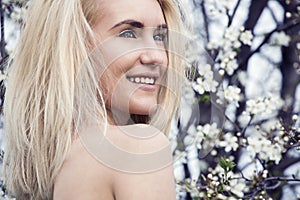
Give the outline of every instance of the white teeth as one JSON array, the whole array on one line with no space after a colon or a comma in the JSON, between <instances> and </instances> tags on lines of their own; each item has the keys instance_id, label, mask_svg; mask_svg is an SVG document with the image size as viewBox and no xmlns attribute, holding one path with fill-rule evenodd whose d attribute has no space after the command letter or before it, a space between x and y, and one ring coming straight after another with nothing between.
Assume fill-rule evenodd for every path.
<instances>
[{"instance_id":1,"label":"white teeth","mask_svg":"<svg viewBox=\"0 0 300 200\"><path fill-rule=\"evenodd\" d=\"M154 78L144 77L137 77L133 78L135 77L131 77L129 78L128 79L128 80L134 83L150 84L154 84L155 83L155 79Z\"/></svg>"},{"instance_id":2,"label":"white teeth","mask_svg":"<svg viewBox=\"0 0 300 200\"><path fill-rule=\"evenodd\" d=\"M148 78L146 78L145 81L146 84L149 84L150 83L150 79Z\"/></svg>"},{"instance_id":3,"label":"white teeth","mask_svg":"<svg viewBox=\"0 0 300 200\"><path fill-rule=\"evenodd\" d=\"M135 80L136 83L140 83L140 78L136 77Z\"/></svg>"}]
</instances>

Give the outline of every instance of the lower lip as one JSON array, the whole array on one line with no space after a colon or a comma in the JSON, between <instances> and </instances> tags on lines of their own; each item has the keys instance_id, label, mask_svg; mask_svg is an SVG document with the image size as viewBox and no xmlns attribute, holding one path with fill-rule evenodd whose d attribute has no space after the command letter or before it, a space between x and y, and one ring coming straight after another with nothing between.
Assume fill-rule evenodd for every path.
<instances>
[{"instance_id":1,"label":"lower lip","mask_svg":"<svg viewBox=\"0 0 300 200\"><path fill-rule=\"evenodd\" d=\"M138 84L139 86L138 85L139 89L141 89L145 91L154 92L155 91L157 86L156 85L142 84Z\"/></svg>"},{"instance_id":2,"label":"lower lip","mask_svg":"<svg viewBox=\"0 0 300 200\"><path fill-rule=\"evenodd\" d=\"M154 85L139 83L134 83L130 81L129 82L137 86L138 88L139 89L150 92L152 92L156 91L157 87L158 86L154 84Z\"/></svg>"}]
</instances>

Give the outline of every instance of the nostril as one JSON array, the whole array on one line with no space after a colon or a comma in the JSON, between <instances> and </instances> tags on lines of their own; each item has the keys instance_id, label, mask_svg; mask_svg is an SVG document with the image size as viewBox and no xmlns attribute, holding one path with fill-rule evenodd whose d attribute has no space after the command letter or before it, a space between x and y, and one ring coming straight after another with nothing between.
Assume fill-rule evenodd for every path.
<instances>
[{"instance_id":1,"label":"nostril","mask_svg":"<svg viewBox=\"0 0 300 200\"><path fill-rule=\"evenodd\" d=\"M167 59L166 54L165 52L158 50L154 49L156 50L147 50L141 53L140 58L141 63L144 64L148 64L161 65L165 63L163 62Z\"/></svg>"}]
</instances>

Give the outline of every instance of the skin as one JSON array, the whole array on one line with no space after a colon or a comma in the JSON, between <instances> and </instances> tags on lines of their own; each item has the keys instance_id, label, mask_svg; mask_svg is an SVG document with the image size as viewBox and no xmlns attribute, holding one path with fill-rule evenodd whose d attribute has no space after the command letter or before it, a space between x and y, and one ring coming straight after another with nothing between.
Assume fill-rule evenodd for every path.
<instances>
[{"instance_id":1,"label":"skin","mask_svg":"<svg viewBox=\"0 0 300 200\"><path fill-rule=\"evenodd\" d=\"M113 0L108 3L104 2L101 3L104 13L101 15L93 26L94 31L98 37L99 43L98 49L103 53L105 65L100 71L100 85L103 90L107 108L111 112L119 117L125 116L125 120L127 114L149 115L157 107L157 98L158 92L161 86L164 73L168 64L167 54L164 48L164 40L167 33L166 24L163 13L158 3L151 1L143 1L143 3L135 1L125 1L127 0L117 1ZM134 83L129 80L130 77L135 79L137 77L155 77L155 84L140 84ZM115 122L117 119L110 119L109 122Z\"/></svg>"},{"instance_id":2,"label":"skin","mask_svg":"<svg viewBox=\"0 0 300 200\"><path fill-rule=\"evenodd\" d=\"M101 0L101 6L103 14L92 27L99 38L99 47L103 54L107 66L100 74L100 83L105 92L106 106L118 114L125 115L129 113L147 115L156 106L158 93L168 61L166 52L157 27L165 24L162 10L156 0ZM142 173L124 172L109 166L97 159L97 157L82 139L76 138L73 143L69 153L56 179L54 187L54 200L67 199L77 200L81 199L98 200L154 200L175 200L175 188L171 152L163 159L169 159L170 163L154 170ZM159 132L146 139L142 139L128 134L124 134L124 129L114 126L108 126L105 136L113 146L126 152L143 155L150 154L166 148L169 144L168 140L163 133ZM127 76L134 76L141 73L156 74L157 78L155 85L147 86L130 82ZM145 133L148 125L131 125L135 133ZM82 135L92 136L91 132L98 133L90 129L84 129ZM131 23L138 24L143 24L144 28L138 28ZM121 163L129 159L117 157ZM113 125L116 119L110 119ZM87 138L94 143L93 138ZM126 20L130 20L130 24L128 24ZM135 37L130 33L136 33ZM122 25L115 26L121 22Z\"/></svg>"},{"instance_id":3,"label":"skin","mask_svg":"<svg viewBox=\"0 0 300 200\"><path fill-rule=\"evenodd\" d=\"M54 200L79 200L83 199L94 200L154 200L175 200L175 187L171 153L167 156L160 159L164 160L166 159L170 160L169 165L164 165L160 168L149 172L139 173L120 171L114 167L106 165L105 161L97 160L97 155L91 154L90 149L87 150L86 144L79 139L73 142L70 152L63 165L56 179L54 187ZM158 134L146 140L135 139L125 134L114 126L107 133L110 141L116 148L120 148L125 152L129 152L141 154L148 154L152 152L156 152L160 149L165 148L169 143L167 139L162 133ZM123 162L129 159L116 157L116 160ZM146 131L134 124L136 130ZM135 162L133 159L129 162Z\"/></svg>"}]
</instances>

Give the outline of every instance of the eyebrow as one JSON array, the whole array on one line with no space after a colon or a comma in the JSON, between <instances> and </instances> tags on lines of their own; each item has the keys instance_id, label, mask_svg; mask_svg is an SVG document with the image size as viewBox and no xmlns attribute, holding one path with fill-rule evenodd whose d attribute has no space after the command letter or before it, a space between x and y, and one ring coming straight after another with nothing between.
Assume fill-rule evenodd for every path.
<instances>
[{"instance_id":1,"label":"eyebrow","mask_svg":"<svg viewBox=\"0 0 300 200\"><path fill-rule=\"evenodd\" d=\"M168 28L167 24L162 24L156 27L159 29L168 29Z\"/></svg>"},{"instance_id":2,"label":"eyebrow","mask_svg":"<svg viewBox=\"0 0 300 200\"><path fill-rule=\"evenodd\" d=\"M144 26L144 24L140 22L133 20L126 20L122 21L114 25L110 30L125 24L130 25L137 28L143 28Z\"/></svg>"},{"instance_id":3,"label":"eyebrow","mask_svg":"<svg viewBox=\"0 0 300 200\"><path fill-rule=\"evenodd\" d=\"M138 21L134 20L127 19L129 20L125 20L118 23L113 26L110 30L114 29L115 28L125 24L130 25L137 28L144 28L144 24ZM162 25L158 25L157 28L162 29L167 29L167 25L165 24L160 24Z\"/></svg>"}]
</instances>

